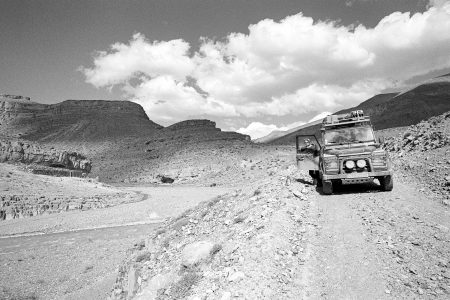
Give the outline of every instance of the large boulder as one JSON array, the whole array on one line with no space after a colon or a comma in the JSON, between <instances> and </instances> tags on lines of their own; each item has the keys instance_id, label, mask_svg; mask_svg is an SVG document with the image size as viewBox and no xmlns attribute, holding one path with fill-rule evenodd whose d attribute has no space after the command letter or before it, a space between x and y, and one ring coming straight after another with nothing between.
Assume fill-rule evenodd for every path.
<instances>
[{"instance_id":1,"label":"large boulder","mask_svg":"<svg viewBox=\"0 0 450 300\"><path fill-rule=\"evenodd\" d=\"M190 267L199 264L199 263L208 259L212 256L214 247L215 244L209 241L205 240L190 244L185 246L182 253L182 258L181 262L182 266L186 267Z\"/></svg>"}]
</instances>

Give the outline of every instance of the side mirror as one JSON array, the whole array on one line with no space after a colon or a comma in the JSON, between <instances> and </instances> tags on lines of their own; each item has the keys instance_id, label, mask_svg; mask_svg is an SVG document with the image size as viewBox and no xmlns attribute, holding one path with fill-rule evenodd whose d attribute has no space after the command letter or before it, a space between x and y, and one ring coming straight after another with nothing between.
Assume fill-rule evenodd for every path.
<instances>
[{"instance_id":1,"label":"side mirror","mask_svg":"<svg viewBox=\"0 0 450 300\"><path fill-rule=\"evenodd\" d=\"M379 137L378 142L379 140L379 144L383 144L385 142L385 138L383 137Z\"/></svg>"}]
</instances>

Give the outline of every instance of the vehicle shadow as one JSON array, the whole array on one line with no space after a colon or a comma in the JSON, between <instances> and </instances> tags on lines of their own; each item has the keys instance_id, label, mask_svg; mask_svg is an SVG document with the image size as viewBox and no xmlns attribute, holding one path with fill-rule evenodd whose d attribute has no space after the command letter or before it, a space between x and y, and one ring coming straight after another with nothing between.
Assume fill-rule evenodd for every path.
<instances>
[{"instance_id":1,"label":"vehicle shadow","mask_svg":"<svg viewBox=\"0 0 450 300\"><path fill-rule=\"evenodd\" d=\"M314 182L312 180L308 181L309 180L299 179L298 178L294 180L297 182L299 182L303 184L310 185L314 185Z\"/></svg>"},{"instance_id":2,"label":"vehicle shadow","mask_svg":"<svg viewBox=\"0 0 450 300\"><path fill-rule=\"evenodd\" d=\"M351 194L372 193L383 192L377 180L373 182L361 184L337 185L333 185L333 195ZM321 195L325 196L329 196L323 193L322 187L316 187L316 191Z\"/></svg>"}]
</instances>

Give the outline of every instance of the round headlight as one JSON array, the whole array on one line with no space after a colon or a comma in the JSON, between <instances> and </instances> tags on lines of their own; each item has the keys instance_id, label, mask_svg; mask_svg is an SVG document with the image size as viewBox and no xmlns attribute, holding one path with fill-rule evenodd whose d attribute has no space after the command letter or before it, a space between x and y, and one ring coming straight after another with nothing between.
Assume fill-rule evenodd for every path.
<instances>
[{"instance_id":1,"label":"round headlight","mask_svg":"<svg viewBox=\"0 0 450 300\"><path fill-rule=\"evenodd\" d=\"M366 161L364 160L358 160L356 164L358 167L359 168L364 168L366 165Z\"/></svg>"},{"instance_id":2,"label":"round headlight","mask_svg":"<svg viewBox=\"0 0 450 300\"><path fill-rule=\"evenodd\" d=\"M354 161L350 160L346 161L345 164L346 168L351 169L352 169L356 166L355 165Z\"/></svg>"}]
</instances>

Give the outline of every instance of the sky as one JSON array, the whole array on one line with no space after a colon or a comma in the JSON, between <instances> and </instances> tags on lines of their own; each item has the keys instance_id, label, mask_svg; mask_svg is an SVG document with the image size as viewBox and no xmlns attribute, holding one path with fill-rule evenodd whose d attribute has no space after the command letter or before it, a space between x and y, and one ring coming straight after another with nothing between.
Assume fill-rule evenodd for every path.
<instances>
[{"instance_id":1,"label":"sky","mask_svg":"<svg viewBox=\"0 0 450 300\"><path fill-rule=\"evenodd\" d=\"M196 0L21 0L0 0L0 93L25 95L40 103L56 103L68 99L130 100L142 105L151 120L166 126L185 119L206 118L215 121L220 128L250 134L253 139L263 136L274 130L287 130L341 109L356 105L378 93L404 90L427 78L450 73L450 0Z\"/></svg>"}]
</instances>

